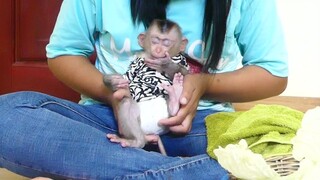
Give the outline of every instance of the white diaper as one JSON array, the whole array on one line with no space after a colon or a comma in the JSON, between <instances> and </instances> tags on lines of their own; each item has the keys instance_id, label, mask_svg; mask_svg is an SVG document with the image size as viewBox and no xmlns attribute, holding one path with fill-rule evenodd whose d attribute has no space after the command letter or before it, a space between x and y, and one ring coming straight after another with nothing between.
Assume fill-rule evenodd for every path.
<instances>
[{"instance_id":1,"label":"white diaper","mask_svg":"<svg viewBox=\"0 0 320 180\"><path fill-rule=\"evenodd\" d=\"M145 134L163 134L169 131L168 130L168 129L162 126L158 126L158 121L162 119L168 118L169 116L167 103L165 99L161 97L159 97L154 99L140 102L139 101L138 105L140 109L140 113L141 127Z\"/></svg>"}]
</instances>

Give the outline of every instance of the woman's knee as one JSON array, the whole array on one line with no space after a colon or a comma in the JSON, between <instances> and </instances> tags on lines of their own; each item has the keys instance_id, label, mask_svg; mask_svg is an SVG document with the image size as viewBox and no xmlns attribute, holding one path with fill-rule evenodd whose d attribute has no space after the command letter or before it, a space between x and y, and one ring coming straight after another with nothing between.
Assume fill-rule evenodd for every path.
<instances>
[{"instance_id":1,"label":"woman's knee","mask_svg":"<svg viewBox=\"0 0 320 180\"><path fill-rule=\"evenodd\" d=\"M30 91L22 91L18 92L15 92L3 95L0 96L0 106L9 106L16 105L29 104L33 104L37 102L42 101L47 98L48 95L46 95L42 93Z\"/></svg>"}]
</instances>

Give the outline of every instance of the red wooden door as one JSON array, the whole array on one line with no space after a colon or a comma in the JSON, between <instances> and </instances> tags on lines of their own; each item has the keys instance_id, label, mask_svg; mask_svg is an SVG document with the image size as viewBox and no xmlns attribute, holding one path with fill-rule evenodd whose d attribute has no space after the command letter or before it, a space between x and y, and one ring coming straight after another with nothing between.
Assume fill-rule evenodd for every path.
<instances>
[{"instance_id":1,"label":"red wooden door","mask_svg":"<svg viewBox=\"0 0 320 180\"><path fill-rule=\"evenodd\" d=\"M64 85L55 78L48 69L46 61L45 47L49 40L50 35L54 26L55 22L62 0L6 0L1 2L0 11L0 90L0 94L24 90L29 90L41 92L75 101L79 100L79 94Z\"/></svg>"}]
</instances>

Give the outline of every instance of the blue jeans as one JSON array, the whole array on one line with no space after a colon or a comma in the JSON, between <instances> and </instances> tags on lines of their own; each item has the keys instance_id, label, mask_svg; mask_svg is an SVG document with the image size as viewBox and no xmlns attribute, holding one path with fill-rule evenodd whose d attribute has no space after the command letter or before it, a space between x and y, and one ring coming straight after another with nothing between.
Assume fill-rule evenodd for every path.
<instances>
[{"instance_id":1,"label":"blue jeans","mask_svg":"<svg viewBox=\"0 0 320 180\"><path fill-rule=\"evenodd\" d=\"M103 105L94 105L86 106L36 92L19 92L0 96L0 166L27 177L45 176L57 179L202 179L229 179L228 174L218 163L206 154L206 132L203 118L214 111L199 111L194 119L191 132L185 136L176 136L169 134L161 136L168 155L164 156L157 152L146 150L152 146L145 149L134 148L123 148L118 144L110 142L106 137L106 133L117 133L117 125L110 107Z\"/></svg>"}]
</instances>

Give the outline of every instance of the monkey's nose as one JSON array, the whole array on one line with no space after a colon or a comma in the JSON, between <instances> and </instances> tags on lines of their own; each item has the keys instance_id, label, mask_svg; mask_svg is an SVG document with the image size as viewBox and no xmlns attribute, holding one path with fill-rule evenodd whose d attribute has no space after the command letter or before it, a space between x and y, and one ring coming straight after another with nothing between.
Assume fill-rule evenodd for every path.
<instances>
[{"instance_id":1,"label":"monkey's nose","mask_svg":"<svg viewBox=\"0 0 320 180\"><path fill-rule=\"evenodd\" d=\"M154 50L156 50L156 54L157 52L158 54L162 52L162 48L160 47L158 47Z\"/></svg>"}]
</instances>

